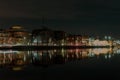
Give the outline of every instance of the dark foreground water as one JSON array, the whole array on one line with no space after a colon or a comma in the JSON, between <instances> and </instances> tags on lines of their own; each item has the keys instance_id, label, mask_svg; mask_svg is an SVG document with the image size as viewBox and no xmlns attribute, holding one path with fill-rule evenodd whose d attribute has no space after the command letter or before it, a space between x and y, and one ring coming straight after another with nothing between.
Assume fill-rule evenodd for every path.
<instances>
[{"instance_id":1,"label":"dark foreground water","mask_svg":"<svg viewBox=\"0 0 120 80\"><path fill-rule=\"evenodd\" d=\"M4 51L0 51L0 80L65 80L63 79L70 80L78 80L82 79L86 80L87 79L92 80L103 79L101 80L108 79L119 80L120 78L120 53L119 49L103 48L105 49L79 49L63 50L65 49L57 50L50 50L24 51L14 51L10 50Z\"/></svg>"}]
</instances>

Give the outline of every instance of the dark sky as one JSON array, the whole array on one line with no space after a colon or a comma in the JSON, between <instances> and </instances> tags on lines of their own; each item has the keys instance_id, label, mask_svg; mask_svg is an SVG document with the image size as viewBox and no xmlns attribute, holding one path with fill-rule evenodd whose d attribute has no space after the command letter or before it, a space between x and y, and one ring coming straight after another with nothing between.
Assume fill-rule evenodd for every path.
<instances>
[{"instance_id":1,"label":"dark sky","mask_svg":"<svg viewBox=\"0 0 120 80\"><path fill-rule=\"evenodd\" d=\"M30 30L37 28L41 28L42 20L43 16L46 24L48 28L55 29L66 30L64 31L70 32L75 34L77 33L81 34L98 35L111 35L119 38L120 24L120 4L119 6L120 1L118 0L0 0L0 26L3 28L7 28L13 25L21 25Z\"/></svg>"}]
</instances>

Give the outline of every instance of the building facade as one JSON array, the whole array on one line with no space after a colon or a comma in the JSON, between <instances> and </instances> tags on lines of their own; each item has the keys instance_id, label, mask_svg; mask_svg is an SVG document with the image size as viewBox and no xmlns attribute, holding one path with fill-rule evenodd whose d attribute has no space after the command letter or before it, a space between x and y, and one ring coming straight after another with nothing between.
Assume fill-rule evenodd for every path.
<instances>
[{"instance_id":1,"label":"building facade","mask_svg":"<svg viewBox=\"0 0 120 80\"><path fill-rule=\"evenodd\" d=\"M45 28L41 29L37 29L32 31L31 43L32 45L36 45L39 46L37 45L42 46L48 46L49 44L49 46L53 45L54 39L53 41L53 36L54 34L52 30Z\"/></svg>"}]
</instances>

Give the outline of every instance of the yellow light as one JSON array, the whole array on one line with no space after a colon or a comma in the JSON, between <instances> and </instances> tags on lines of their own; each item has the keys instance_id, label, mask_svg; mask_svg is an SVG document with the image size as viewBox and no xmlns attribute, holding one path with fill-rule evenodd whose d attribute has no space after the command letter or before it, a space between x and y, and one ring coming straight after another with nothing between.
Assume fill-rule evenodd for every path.
<instances>
[{"instance_id":1,"label":"yellow light","mask_svg":"<svg viewBox=\"0 0 120 80\"><path fill-rule=\"evenodd\" d=\"M17 71L22 70L22 68L20 67L13 67L12 70Z\"/></svg>"}]
</instances>

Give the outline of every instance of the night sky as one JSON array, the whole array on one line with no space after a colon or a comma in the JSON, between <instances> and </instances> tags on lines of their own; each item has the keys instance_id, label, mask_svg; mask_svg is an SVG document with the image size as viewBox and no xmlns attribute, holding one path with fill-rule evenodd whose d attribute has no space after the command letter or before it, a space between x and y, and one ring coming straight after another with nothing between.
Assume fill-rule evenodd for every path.
<instances>
[{"instance_id":1,"label":"night sky","mask_svg":"<svg viewBox=\"0 0 120 80\"><path fill-rule=\"evenodd\" d=\"M111 35L115 37L119 38L120 24L120 4L119 6L120 1L118 0L0 0L0 24L1 28L8 28L13 25L21 25L30 30L38 28L41 28L43 18L44 16L44 22L47 27L55 30L57 29L66 31L70 33L77 34L99 35L101 36L106 35Z\"/></svg>"}]
</instances>

